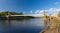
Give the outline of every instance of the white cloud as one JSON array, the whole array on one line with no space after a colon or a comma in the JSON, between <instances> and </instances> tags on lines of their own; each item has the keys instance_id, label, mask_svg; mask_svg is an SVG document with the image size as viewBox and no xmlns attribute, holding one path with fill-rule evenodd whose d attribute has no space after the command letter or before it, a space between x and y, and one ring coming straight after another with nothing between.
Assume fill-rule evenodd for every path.
<instances>
[{"instance_id":1,"label":"white cloud","mask_svg":"<svg viewBox=\"0 0 60 33\"><path fill-rule=\"evenodd\" d=\"M55 4L59 4L59 2L55 2Z\"/></svg>"},{"instance_id":2,"label":"white cloud","mask_svg":"<svg viewBox=\"0 0 60 33\"><path fill-rule=\"evenodd\" d=\"M31 9L30 13L33 13Z\"/></svg>"},{"instance_id":3,"label":"white cloud","mask_svg":"<svg viewBox=\"0 0 60 33\"><path fill-rule=\"evenodd\" d=\"M58 14L56 13L60 12L60 8L49 8L51 9L47 9L45 10L47 15L52 14ZM36 14L39 15L43 15L44 14L44 10L37 10L34 12L35 16ZM32 11L30 12L33 13Z\"/></svg>"},{"instance_id":4,"label":"white cloud","mask_svg":"<svg viewBox=\"0 0 60 33\"><path fill-rule=\"evenodd\" d=\"M35 14L38 14L43 13L44 10L37 10L36 9Z\"/></svg>"},{"instance_id":5,"label":"white cloud","mask_svg":"<svg viewBox=\"0 0 60 33\"><path fill-rule=\"evenodd\" d=\"M51 8L47 10L45 10L47 14L57 14L55 13L60 12L60 8ZM43 14L44 12L44 10L40 10L36 11L38 14ZM36 14L36 13L35 12L35 14Z\"/></svg>"},{"instance_id":6,"label":"white cloud","mask_svg":"<svg viewBox=\"0 0 60 33\"><path fill-rule=\"evenodd\" d=\"M36 10L35 13L36 14L40 12L40 10Z\"/></svg>"},{"instance_id":7,"label":"white cloud","mask_svg":"<svg viewBox=\"0 0 60 33\"><path fill-rule=\"evenodd\" d=\"M60 9L55 10L58 11L60 11Z\"/></svg>"},{"instance_id":8,"label":"white cloud","mask_svg":"<svg viewBox=\"0 0 60 33\"><path fill-rule=\"evenodd\" d=\"M41 10L40 13L41 13L45 10Z\"/></svg>"},{"instance_id":9,"label":"white cloud","mask_svg":"<svg viewBox=\"0 0 60 33\"><path fill-rule=\"evenodd\" d=\"M47 11L53 11L53 8L51 8Z\"/></svg>"},{"instance_id":10,"label":"white cloud","mask_svg":"<svg viewBox=\"0 0 60 33\"><path fill-rule=\"evenodd\" d=\"M49 8L51 9L47 10L47 14L57 14L55 13L60 12L60 8Z\"/></svg>"},{"instance_id":11,"label":"white cloud","mask_svg":"<svg viewBox=\"0 0 60 33\"><path fill-rule=\"evenodd\" d=\"M60 8L50 8L45 10L47 15L52 14L58 14L56 13L60 12ZM44 10L37 10L34 12L30 11L31 13L35 13L31 15L36 16L43 16L44 12Z\"/></svg>"},{"instance_id":12,"label":"white cloud","mask_svg":"<svg viewBox=\"0 0 60 33\"><path fill-rule=\"evenodd\" d=\"M43 14L43 11L45 10L40 10L39 14Z\"/></svg>"},{"instance_id":13,"label":"white cloud","mask_svg":"<svg viewBox=\"0 0 60 33\"><path fill-rule=\"evenodd\" d=\"M56 5L60 6L60 2L55 2L55 6Z\"/></svg>"}]
</instances>

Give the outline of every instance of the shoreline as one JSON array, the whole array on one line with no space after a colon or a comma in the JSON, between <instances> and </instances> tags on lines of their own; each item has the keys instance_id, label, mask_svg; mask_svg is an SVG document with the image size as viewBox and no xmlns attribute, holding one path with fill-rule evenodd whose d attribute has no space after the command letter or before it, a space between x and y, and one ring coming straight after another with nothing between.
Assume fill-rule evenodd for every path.
<instances>
[{"instance_id":1,"label":"shoreline","mask_svg":"<svg viewBox=\"0 0 60 33\"><path fill-rule=\"evenodd\" d=\"M8 18L4 16L2 17L0 17L0 20L18 20L29 19L34 18L36 17L28 16L9 16Z\"/></svg>"}]
</instances>

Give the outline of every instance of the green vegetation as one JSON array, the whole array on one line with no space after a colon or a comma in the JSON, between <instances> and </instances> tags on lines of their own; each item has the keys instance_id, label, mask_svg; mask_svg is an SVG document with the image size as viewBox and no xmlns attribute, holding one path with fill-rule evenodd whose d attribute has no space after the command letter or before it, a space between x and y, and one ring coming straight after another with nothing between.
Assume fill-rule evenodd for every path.
<instances>
[{"instance_id":1,"label":"green vegetation","mask_svg":"<svg viewBox=\"0 0 60 33\"><path fill-rule=\"evenodd\" d=\"M25 15L21 12L12 12L6 11L4 12L0 12L0 20L6 20L8 18L4 16L9 15ZM31 16L9 16L9 19L13 20L15 19L19 20L17 19L21 20L24 19L35 18Z\"/></svg>"},{"instance_id":2,"label":"green vegetation","mask_svg":"<svg viewBox=\"0 0 60 33\"><path fill-rule=\"evenodd\" d=\"M9 14L12 15L23 15L23 13L22 12L18 13L19 12L12 12L7 11L3 12L0 12L0 16L5 16Z\"/></svg>"}]
</instances>

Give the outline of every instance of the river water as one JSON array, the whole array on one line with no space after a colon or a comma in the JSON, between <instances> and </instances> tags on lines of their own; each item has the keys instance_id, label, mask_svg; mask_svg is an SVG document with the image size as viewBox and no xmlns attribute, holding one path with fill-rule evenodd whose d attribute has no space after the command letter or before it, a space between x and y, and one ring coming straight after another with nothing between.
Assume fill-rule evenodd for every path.
<instances>
[{"instance_id":1,"label":"river water","mask_svg":"<svg viewBox=\"0 0 60 33\"><path fill-rule=\"evenodd\" d=\"M8 20L10 21L6 20L0 20L0 33L38 33L42 30L44 25L43 18L33 18L31 19L19 20Z\"/></svg>"}]
</instances>

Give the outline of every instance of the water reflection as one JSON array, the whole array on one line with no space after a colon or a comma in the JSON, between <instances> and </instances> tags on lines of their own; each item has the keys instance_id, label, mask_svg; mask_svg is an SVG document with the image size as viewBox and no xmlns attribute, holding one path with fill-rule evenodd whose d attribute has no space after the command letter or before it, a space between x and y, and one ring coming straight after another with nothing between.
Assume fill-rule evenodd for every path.
<instances>
[{"instance_id":1,"label":"water reflection","mask_svg":"<svg viewBox=\"0 0 60 33\"><path fill-rule=\"evenodd\" d=\"M20 21L22 20L18 21L20 20L0 20L0 33L39 33L41 29L42 31L43 27L43 19L41 18L36 18L32 19L28 19L27 21L27 19Z\"/></svg>"}]
</instances>

